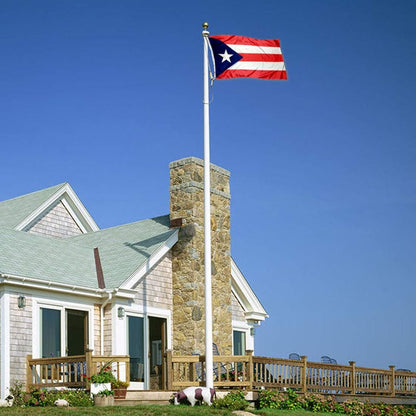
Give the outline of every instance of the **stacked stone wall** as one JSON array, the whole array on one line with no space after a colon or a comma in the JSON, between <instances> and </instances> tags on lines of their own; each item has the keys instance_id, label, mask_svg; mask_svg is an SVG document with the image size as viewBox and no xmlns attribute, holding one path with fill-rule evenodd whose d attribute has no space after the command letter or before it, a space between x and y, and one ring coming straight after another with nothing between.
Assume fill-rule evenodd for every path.
<instances>
[{"instance_id":1,"label":"stacked stone wall","mask_svg":"<svg viewBox=\"0 0 416 416\"><path fill-rule=\"evenodd\" d=\"M204 220L203 161L196 158L189 158L170 163L170 219L183 218L183 223L179 233L179 240L172 250L173 321L173 349L176 354L204 353L205 349L204 264ZM213 340L217 345L221 354L232 354L231 277L230 240L230 207L229 172L211 164L211 208L212 274Z\"/></svg>"}]
</instances>

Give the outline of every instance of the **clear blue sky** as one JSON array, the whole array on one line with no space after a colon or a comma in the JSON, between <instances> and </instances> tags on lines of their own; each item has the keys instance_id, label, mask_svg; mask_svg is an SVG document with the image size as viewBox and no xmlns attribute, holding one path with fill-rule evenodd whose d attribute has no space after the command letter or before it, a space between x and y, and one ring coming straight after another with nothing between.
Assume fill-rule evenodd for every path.
<instances>
[{"instance_id":1,"label":"clear blue sky","mask_svg":"<svg viewBox=\"0 0 416 416\"><path fill-rule=\"evenodd\" d=\"M211 161L232 171L232 254L271 317L257 331L256 354L283 357L295 351L319 362L321 355L330 355L343 364L355 359L358 365L386 368L390 364L416 370L415 344L416 242L416 115L416 2L412 0L171 1L107 0L6 0L0 1L0 200L7 199L68 180L101 228L169 213L169 162L188 156L203 157L201 22L208 21L211 34L230 34L280 39L289 77L288 82L241 79L215 82L211 110Z\"/></svg>"}]
</instances>

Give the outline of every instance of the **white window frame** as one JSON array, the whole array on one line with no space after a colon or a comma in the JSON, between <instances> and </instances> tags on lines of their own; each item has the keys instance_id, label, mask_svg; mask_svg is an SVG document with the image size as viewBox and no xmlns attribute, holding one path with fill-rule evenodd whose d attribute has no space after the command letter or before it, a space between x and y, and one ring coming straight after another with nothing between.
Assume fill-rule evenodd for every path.
<instances>
[{"instance_id":1,"label":"white window frame","mask_svg":"<svg viewBox=\"0 0 416 416\"><path fill-rule=\"evenodd\" d=\"M89 346L91 349L91 344L94 345L94 306L77 303L69 301L50 300L42 299L33 299L33 309L32 313L33 327L33 337L32 354L34 358L41 357L41 309L50 309L59 310L61 313L60 319L61 325L61 356L66 356L67 331L66 318L66 310L70 309L73 310L77 310L87 312L88 316L88 334Z\"/></svg>"}]
</instances>

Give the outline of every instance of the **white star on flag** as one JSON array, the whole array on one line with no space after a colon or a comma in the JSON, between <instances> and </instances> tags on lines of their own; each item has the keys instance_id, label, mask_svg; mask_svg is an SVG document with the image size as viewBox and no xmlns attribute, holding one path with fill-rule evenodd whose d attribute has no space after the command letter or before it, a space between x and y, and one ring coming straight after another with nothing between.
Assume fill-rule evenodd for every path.
<instances>
[{"instance_id":1,"label":"white star on flag","mask_svg":"<svg viewBox=\"0 0 416 416\"><path fill-rule=\"evenodd\" d=\"M231 63L231 62L230 58L234 55L233 54L229 54L226 49L223 54L219 54L222 58L222 62L223 62L227 61Z\"/></svg>"}]
</instances>

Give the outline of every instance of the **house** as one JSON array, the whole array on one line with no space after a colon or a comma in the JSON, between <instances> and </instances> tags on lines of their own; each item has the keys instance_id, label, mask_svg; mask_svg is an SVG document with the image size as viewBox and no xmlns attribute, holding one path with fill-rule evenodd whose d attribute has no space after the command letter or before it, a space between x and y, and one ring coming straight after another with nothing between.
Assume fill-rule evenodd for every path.
<instances>
[{"instance_id":1,"label":"house","mask_svg":"<svg viewBox=\"0 0 416 416\"><path fill-rule=\"evenodd\" d=\"M130 355L130 389L144 389L155 388L149 381L158 375L165 350L172 350L174 354L204 354L203 176L203 160L191 157L170 163L170 214L101 230L68 183L58 185L12 199L0 202L0 377L1 398L14 380L26 381L26 357L60 357L84 354L88 350L97 355ZM230 207L229 172L212 164L211 168L212 246L213 339L222 355L243 354L246 350L254 350L254 327L267 318L267 314L230 254Z\"/></svg>"}]
</instances>

